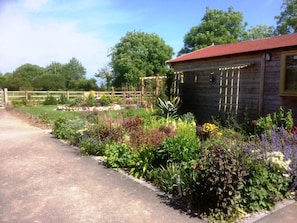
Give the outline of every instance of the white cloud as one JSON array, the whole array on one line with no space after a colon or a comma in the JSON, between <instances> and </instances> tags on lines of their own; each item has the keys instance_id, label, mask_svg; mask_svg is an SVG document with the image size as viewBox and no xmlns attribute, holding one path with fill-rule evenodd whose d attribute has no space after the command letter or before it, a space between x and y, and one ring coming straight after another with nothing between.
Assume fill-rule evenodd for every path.
<instances>
[{"instance_id":1,"label":"white cloud","mask_svg":"<svg viewBox=\"0 0 297 223\"><path fill-rule=\"evenodd\" d=\"M21 2L23 6L24 9L31 11L37 11L41 9L43 5L47 3L49 1L47 0L23 0L25 1Z\"/></svg>"},{"instance_id":2,"label":"white cloud","mask_svg":"<svg viewBox=\"0 0 297 223\"><path fill-rule=\"evenodd\" d=\"M0 72L4 73L8 72L12 72L18 67L26 63L34 64L45 67L54 61L63 63L67 63L73 57L77 58L87 70L88 78L93 76L96 71L105 65L108 61L107 54L107 50L110 46L97 35L87 32L82 33L78 30L76 22L68 22L55 20L41 19L38 20L31 17L19 8L7 7L0 15L0 28L1 32L0 39ZM26 0L23 5L24 9L31 10L41 10L41 8L47 1L42 1Z\"/></svg>"}]
</instances>

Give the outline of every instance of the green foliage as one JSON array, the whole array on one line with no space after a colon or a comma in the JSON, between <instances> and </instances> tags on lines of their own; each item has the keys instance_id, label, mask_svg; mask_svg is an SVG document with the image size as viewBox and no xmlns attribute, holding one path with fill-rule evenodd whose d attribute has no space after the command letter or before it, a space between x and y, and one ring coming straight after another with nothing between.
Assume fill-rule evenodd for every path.
<instances>
[{"instance_id":1,"label":"green foliage","mask_svg":"<svg viewBox=\"0 0 297 223\"><path fill-rule=\"evenodd\" d=\"M187 123L192 123L196 121L196 119L193 113L189 112L186 113L181 116L181 120Z\"/></svg>"},{"instance_id":2,"label":"green foliage","mask_svg":"<svg viewBox=\"0 0 297 223\"><path fill-rule=\"evenodd\" d=\"M37 77L33 80L32 85L33 86L35 90L41 90L45 91L50 90L62 90L66 89L65 83L66 79L62 75L58 74L50 74L46 73L42 75Z\"/></svg>"},{"instance_id":3,"label":"green foliage","mask_svg":"<svg viewBox=\"0 0 297 223\"><path fill-rule=\"evenodd\" d=\"M182 172L180 164L174 163L168 163L166 166L156 170L155 173L155 183L165 192L171 194L176 197L182 195L181 188L181 183L180 178L182 174L181 172Z\"/></svg>"},{"instance_id":4,"label":"green foliage","mask_svg":"<svg viewBox=\"0 0 297 223\"><path fill-rule=\"evenodd\" d=\"M207 146L202 148L200 156L195 165L196 166L195 170L197 173L197 178L195 188L192 197L196 205L198 204L200 211L209 215L218 220L223 217L227 219L234 215L234 214L238 208L237 202L236 202L239 195L238 191L243 185L246 172L244 165L242 165L242 154L240 150L234 146L229 147L228 144L221 141L209 141Z\"/></svg>"},{"instance_id":5,"label":"green foliage","mask_svg":"<svg viewBox=\"0 0 297 223\"><path fill-rule=\"evenodd\" d=\"M283 3L282 7L283 11L279 14L281 15L275 17L277 20L276 34L279 35L287 34L292 33L296 33L297 31L297 0L284 0Z\"/></svg>"},{"instance_id":6,"label":"green foliage","mask_svg":"<svg viewBox=\"0 0 297 223\"><path fill-rule=\"evenodd\" d=\"M185 35L184 40L184 47L179 51L179 55L180 55L215 44L215 45L236 42L240 40L244 39L246 23L243 23L243 16L241 12L235 12L231 6L227 11L220 10L216 9L212 10L213 9L206 8L206 12L200 24L197 26L192 27L190 31Z\"/></svg>"},{"instance_id":7,"label":"green foliage","mask_svg":"<svg viewBox=\"0 0 297 223\"><path fill-rule=\"evenodd\" d=\"M129 172L134 176L138 178L143 178L148 180L152 180L152 173L151 175L153 168L153 162L155 158L155 154L153 150L149 148L144 148L136 151L132 166L132 167Z\"/></svg>"},{"instance_id":8,"label":"green foliage","mask_svg":"<svg viewBox=\"0 0 297 223\"><path fill-rule=\"evenodd\" d=\"M150 34L142 32L137 32L127 32L125 36L121 38L120 42L116 44L112 50L111 54L111 65L113 69L113 85L117 87L121 87L124 83L133 84L139 84L139 78L147 76L154 76L158 74L166 74L167 70L169 69L165 62L166 60L171 59L173 53L173 49L169 46L165 44L164 40L155 34Z\"/></svg>"},{"instance_id":9,"label":"green foliage","mask_svg":"<svg viewBox=\"0 0 297 223\"><path fill-rule=\"evenodd\" d=\"M289 184L291 180L289 177L284 175L278 171L272 166L267 165L267 161L263 159L259 160L255 160L255 158L248 158L245 163L249 166L247 167L248 173L245 179L245 185L241 188L240 192L241 196L239 200L240 205L248 212L254 212L262 210L272 209L277 201L279 201L285 197L288 190Z\"/></svg>"},{"instance_id":10,"label":"green foliage","mask_svg":"<svg viewBox=\"0 0 297 223\"><path fill-rule=\"evenodd\" d=\"M45 102L44 100L43 105L57 105L58 104L58 100L54 97L52 96L48 96L47 98L46 96Z\"/></svg>"},{"instance_id":11,"label":"green foliage","mask_svg":"<svg viewBox=\"0 0 297 223\"><path fill-rule=\"evenodd\" d=\"M54 136L55 137L59 139L67 139L72 144L77 144L79 141L79 136L78 131L82 129L84 129L84 124L83 120L78 119L76 120L68 120L65 118L60 117L55 121L53 126L52 133Z\"/></svg>"},{"instance_id":12,"label":"green foliage","mask_svg":"<svg viewBox=\"0 0 297 223\"><path fill-rule=\"evenodd\" d=\"M107 106L111 104L113 102L112 97L112 96L104 94L103 94L98 101L99 101L100 105L103 106Z\"/></svg>"},{"instance_id":13,"label":"green foliage","mask_svg":"<svg viewBox=\"0 0 297 223\"><path fill-rule=\"evenodd\" d=\"M105 160L106 164L114 168L125 168L133 166L134 162L135 156L134 150L129 146L125 144L108 144L106 145L105 154L106 158Z\"/></svg>"},{"instance_id":14,"label":"green foliage","mask_svg":"<svg viewBox=\"0 0 297 223\"><path fill-rule=\"evenodd\" d=\"M65 94L61 94L60 99L59 97L58 103L64 105L68 103L68 100Z\"/></svg>"},{"instance_id":15,"label":"green foliage","mask_svg":"<svg viewBox=\"0 0 297 223\"><path fill-rule=\"evenodd\" d=\"M280 109L278 112L274 112L273 114L268 114L267 116L259 118L256 123L256 133L259 135L265 133L270 130L274 127L278 127L279 128L283 126L286 130L292 130L294 125L293 116L292 117L292 112L293 111L289 110L286 112L281 106Z\"/></svg>"},{"instance_id":16,"label":"green foliage","mask_svg":"<svg viewBox=\"0 0 297 223\"><path fill-rule=\"evenodd\" d=\"M104 153L105 148L105 144L98 140L94 137L90 136L82 136L84 137L80 137L79 142L79 150L81 154L86 155L98 155L96 156L101 155L101 157Z\"/></svg>"},{"instance_id":17,"label":"green foliage","mask_svg":"<svg viewBox=\"0 0 297 223\"><path fill-rule=\"evenodd\" d=\"M178 107L180 103L180 99L178 97L174 98L172 102L170 101L166 101L158 97L157 99L158 101L158 105L160 109L160 115L168 120L170 119L168 118L174 118L174 119L178 118L178 114L177 113L178 111Z\"/></svg>"},{"instance_id":18,"label":"green foliage","mask_svg":"<svg viewBox=\"0 0 297 223\"><path fill-rule=\"evenodd\" d=\"M274 36L274 27L265 25L258 25L256 26L251 28L247 30L247 36L244 38L251 40L259 39Z\"/></svg>"},{"instance_id":19,"label":"green foliage","mask_svg":"<svg viewBox=\"0 0 297 223\"><path fill-rule=\"evenodd\" d=\"M169 163L177 163L181 165L184 169L193 167L192 166L194 160L195 161L200 155L200 142L198 138L195 139L189 138L182 136L178 136L174 137L171 137L166 139L162 144L158 150L156 150L156 161L155 165L158 166L165 166Z\"/></svg>"},{"instance_id":20,"label":"green foliage","mask_svg":"<svg viewBox=\"0 0 297 223\"><path fill-rule=\"evenodd\" d=\"M105 79L106 83L106 88L109 89L112 87L112 77L113 79L111 68L110 68L107 66L106 66L102 68L98 71L99 72L95 74L95 77L99 77L100 78Z\"/></svg>"},{"instance_id":21,"label":"green foliage","mask_svg":"<svg viewBox=\"0 0 297 223\"><path fill-rule=\"evenodd\" d=\"M98 104L98 101L97 101L95 93L92 91L90 91L85 101L85 102L87 106L92 106L90 107L95 106L99 105Z\"/></svg>"}]
</instances>

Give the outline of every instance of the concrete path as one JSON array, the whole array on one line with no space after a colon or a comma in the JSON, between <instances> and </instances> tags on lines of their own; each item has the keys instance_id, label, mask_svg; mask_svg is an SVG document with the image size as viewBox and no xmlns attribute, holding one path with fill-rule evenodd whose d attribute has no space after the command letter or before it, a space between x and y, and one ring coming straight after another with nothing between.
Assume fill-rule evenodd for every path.
<instances>
[{"instance_id":1,"label":"concrete path","mask_svg":"<svg viewBox=\"0 0 297 223\"><path fill-rule=\"evenodd\" d=\"M0 116L0 223L7 223L98 223L111 223L115 222L136 223L165 223L204 222L199 219L192 217L167 205L168 200L162 200L157 193L113 170L98 164L93 158L80 156L75 149L60 141L52 138L50 134L39 128L32 126L13 116L1 108Z\"/></svg>"}]
</instances>

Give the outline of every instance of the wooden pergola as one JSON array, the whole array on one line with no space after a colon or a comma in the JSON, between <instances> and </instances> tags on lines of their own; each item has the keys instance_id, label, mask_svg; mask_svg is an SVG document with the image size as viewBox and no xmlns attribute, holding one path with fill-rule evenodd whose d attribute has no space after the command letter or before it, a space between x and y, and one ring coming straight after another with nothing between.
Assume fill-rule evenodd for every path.
<instances>
[{"instance_id":1,"label":"wooden pergola","mask_svg":"<svg viewBox=\"0 0 297 223\"><path fill-rule=\"evenodd\" d=\"M145 87L145 80L155 80L156 82L156 88L154 92L154 96L155 96L159 95L160 91L160 83L162 80L167 78L167 76L152 76L148 77L140 77L141 83L141 100L143 103L144 99L145 94L146 96Z\"/></svg>"}]
</instances>

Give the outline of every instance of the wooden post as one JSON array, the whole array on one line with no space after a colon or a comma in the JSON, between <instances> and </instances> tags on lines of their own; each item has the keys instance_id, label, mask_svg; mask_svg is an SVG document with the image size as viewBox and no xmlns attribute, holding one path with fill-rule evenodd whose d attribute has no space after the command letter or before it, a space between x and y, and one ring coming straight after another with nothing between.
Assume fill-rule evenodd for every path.
<instances>
[{"instance_id":1,"label":"wooden post","mask_svg":"<svg viewBox=\"0 0 297 223\"><path fill-rule=\"evenodd\" d=\"M143 103L144 97L143 99L144 93L144 86L145 88L144 83L144 78L141 78L141 103Z\"/></svg>"},{"instance_id":2,"label":"wooden post","mask_svg":"<svg viewBox=\"0 0 297 223\"><path fill-rule=\"evenodd\" d=\"M4 106L6 106L8 103L8 89L6 88L4 88L4 92L3 99Z\"/></svg>"},{"instance_id":3,"label":"wooden post","mask_svg":"<svg viewBox=\"0 0 297 223\"><path fill-rule=\"evenodd\" d=\"M158 96L159 94L159 79L157 75L156 80L156 94L155 92L156 95L154 96Z\"/></svg>"}]
</instances>

